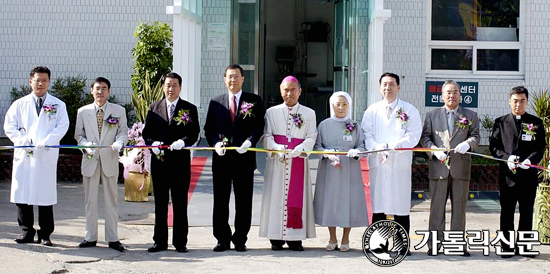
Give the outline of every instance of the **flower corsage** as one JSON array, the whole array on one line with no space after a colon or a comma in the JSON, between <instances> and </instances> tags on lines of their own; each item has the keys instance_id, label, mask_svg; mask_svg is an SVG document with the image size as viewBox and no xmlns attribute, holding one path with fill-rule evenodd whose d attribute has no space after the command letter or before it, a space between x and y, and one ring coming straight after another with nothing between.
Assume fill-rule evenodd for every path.
<instances>
[{"instance_id":1,"label":"flower corsage","mask_svg":"<svg viewBox=\"0 0 550 274\"><path fill-rule=\"evenodd\" d=\"M355 129L356 127L356 123L350 122L346 122L346 129L342 132L347 135L351 135Z\"/></svg>"},{"instance_id":2,"label":"flower corsage","mask_svg":"<svg viewBox=\"0 0 550 274\"><path fill-rule=\"evenodd\" d=\"M243 101L241 105L241 114L243 114L243 119L249 116L253 117L254 115L252 112L252 108L254 105L254 103L250 103Z\"/></svg>"},{"instance_id":3,"label":"flower corsage","mask_svg":"<svg viewBox=\"0 0 550 274\"><path fill-rule=\"evenodd\" d=\"M304 123L303 118L302 120L302 115L299 113L294 113L296 114L291 114L292 117L295 125L296 126L300 129Z\"/></svg>"},{"instance_id":4,"label":"flower corsage","mask_svg":"<svg viewBox=\"0 0 550 274\"><path fill-rule=\"evenodd\" d=\"M188 123L192 121L190 117L190 111L188 110L183 110L183 109L178 112L177 116L172 119L177 122L177 126L178 125L182 122L184 126Z\"/></svg>"},{"instance_id":5,"label":"flower corsage","mask_svg":"<svg viewBox=\"0 0 550 274\"><path fill-rule=\"evenodd\" d=\"M472 125L472 121L468 120L468 118L464 115L460 115L459 119L455 122L455 126L456 126L460 129L467 129Z\"/></svg>"},{"instance_id":6,"label":"flower corsage","mask_svg":"<svg viewBox=\"0 0 550 274\"><path fill-rule=\"evenodd\" d=\"M111 128L117 127L119 126L119 122L120 118L118 117L112 117L112 115L110 115L106 120L107 123L110 129Z\"/></svg>"},{"instance_id":7,"label":"flower corsage","mask_svg":"<svg viewBox=\"0 0 550 274\"><path fill-rule=\"evenodd\" d=\"M402 109L404 108L399 108L396 118L403 124L405 124L409 121L409 117L407 113Z\"/></svg>"},{"instance_id":8,"label":"flower corsage","mask_svg":"<svg viewBox=\"0 0 550 274\"><path fill-rule=\"evenodd\" d=\"M532 138L532 140L535 140L535 136L536 132L535 131L538 127L538 126L531 124L533 123L528 124L526 123L522 123L522 128L526 135L530 135Z\"/></svg>"},{"instance_id":9,"label":"flower corsage","mask_svg":"<svg viewBox=\"0 0 550 274\"><path fill-rule=\"evenodd\" d=\"M43 109L46 114L47 114L49 119L55 119L57 112L57 110L58 104L47 104L43 106Z\"/></svg>"}]
</instances>

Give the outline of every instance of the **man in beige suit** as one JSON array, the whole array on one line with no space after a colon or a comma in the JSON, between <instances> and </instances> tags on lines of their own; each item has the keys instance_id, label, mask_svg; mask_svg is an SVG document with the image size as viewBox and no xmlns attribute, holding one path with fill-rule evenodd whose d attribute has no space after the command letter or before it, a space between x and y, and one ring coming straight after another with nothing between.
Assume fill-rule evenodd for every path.
<instances>
[{"instance_id":1,"label":"man in beige suit","mask_svg":"<svg viewBox=\"0 0 550 274\"><path fill-rule=\"evenodd\" d=\"M430 232L437 230L437 238L442 242L445 226L445 210L447 199L450 193L452 210L451 221L451 231L464 231L466 219L466 204L468 196L471 167L471 155L465 153L476 148L479 144L479 122L477 113L459 106L460 100L460 87L455 81L449 80L443 84L442 91L444 106L426 113L421 140L423 147L430 148L455 148L448 152L439 151L429 152L429 189L432 196L431 201L429 227ZM428 255L436 256L438 250L433 250L430 244ZM469 252L465 249L464 256L470 256Z\"/></svg>"},{"instance_id":2,"label":"man in beige suit","mask_svg":"<svg viewBox=\"0 0 550 274\"><path fill-rule=\"evenodd\" d=\"M78 145L87 146L97 145L102 146L111 146L111 149L97 149L85 148L82 160L82 171L85 196L86 232L84 241L78 246L82 248L96 246L98 235L98 194L99 182L103 184L105 225L105 240L109 242L109 247L122 252L126 249L119 241L117 229L118 215L118 189L117 182L119 170L119 153L121 149L128 140L127 133L128 131L126 113L124 108L118 105L107 102L110 92L110 82L106 78L98 77L93 82L91 86L91 93L94 99L94 103L82 107L78 110L75 135Z\"/></svg>"}]
</instances>

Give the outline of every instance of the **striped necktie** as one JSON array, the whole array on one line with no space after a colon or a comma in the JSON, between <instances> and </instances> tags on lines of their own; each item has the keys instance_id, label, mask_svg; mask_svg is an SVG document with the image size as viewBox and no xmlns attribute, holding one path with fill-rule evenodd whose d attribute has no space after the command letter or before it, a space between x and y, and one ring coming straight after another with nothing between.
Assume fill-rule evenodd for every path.
<instances>
[{"instance_id":1,"label":"striped necktie","mask_svg":"<svg viewBox=\"0 0 550 274\"><path fill-rule=\"evenodd\" d=\"M173 103L170 104L169 115L169 123L172 119L174 114L175 108L175 104Z\"/></svg>"},{"instance_id":2,"label":"striped necktie","mask_svg":"<svg viewBox=\"0 0 550 274\"><path fill-rule=\"evenodd\" d=\"M101 136L103 121L103 112L101 108L98 111L97 115L97 119L98 129L99 136Z\"/></svg>"}]
</instances>

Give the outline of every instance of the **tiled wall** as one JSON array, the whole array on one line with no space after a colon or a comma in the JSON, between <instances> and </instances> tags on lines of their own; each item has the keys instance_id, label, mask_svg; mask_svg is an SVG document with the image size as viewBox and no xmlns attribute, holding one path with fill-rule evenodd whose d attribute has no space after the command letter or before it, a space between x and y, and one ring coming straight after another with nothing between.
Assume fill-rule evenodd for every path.
<instances>
[{"instance_id":1,"label":"tiled wall","mask_svg":"<svg viewBox=\"0 0 550 274\"><path fill-rule=\"evenodd\" d=\"M163 21L172 24L172 16L166 14L166 6L173 5L173 0L148 1L134 0L113 1L109 0L44 0L40 1L21 0L17 1L3 1L0 5L0 128L3 128L4 116L11 102L10 92L13 86L28 85L29 73L32 68L41 65L48 66L52 72L52 80L59 77L82 75L88 79L87 85L96 77L103 76L112 82L112 94L116 96L119 102L129 102L129 94L131 90L131 78L133 62L131 52L136 43L133 33L139 22ZM3 130L0 130L0 137L5 137Z\"/></svg>"},{"instance_id":2,"label":"tiled wall","mask_svg":"<svg viewBox=\"0 0 550 274\"><path fill-rule=\"evenodd\" d=\"M411 0L407 1L395 0L385 0L384 8L392 10L392 16L386 22L385 28L384 55L384 70L394 72L402 76L400 98L410 102L418 108L422 115L434 108L424 107L424 99L425 81L434 80L442 81L442 79L427 78L425 74L426 70L426 26L430 21L427 17L429 0ZM520 0L524 3L525 30L523 59L525 67L525 80L500 79L464 78L456 80L464 82L478 82L479 91L478 108L473 110L478 112L480 118L487 114L492 120L511 111L507 102L509 90L515 86L524 85L533 93L550 87L550 48L546 45L550 39L550 23L547 12L550 8L550 1ZM482 144L488 144L487 133L482 130ZM533 112L529 108L528 112Z\"/></svg>"},{"instance_id":3,"label":"tiled wall","mask_svg":"<svg viewBox=\"0 0 550 274\"><path fill-rule=\"evenodd\" d=\"M355 109L354 109L356 121L360 122L367 107L368 74L368 31L369 27L368 8L368 0L358 1L357 17L358 21L357 28L356 67L351 69L351 73L355 69Z\"/></svg>"},{"instance_id":4,"label":"tiled wall","mask_svg":"<svg viewBox=\"0 0 550 274\"><path fill-rule=\"evenodd\" d=\"M201 92L200 111L201 135L205 135L202 129L205 121L209 103L211 98L220 94L228 92L223 80L223 73L225 69L230 63L230 46L228 43L226 51L210 51L208 48L207 39L208 27L209 23L227 23L228 27L227 31L229 34L231 18L231 1L203 0L202 15L202 38L201 86ZM230 44L229 36L227 40Z\"/></svg>"}]
</instances>

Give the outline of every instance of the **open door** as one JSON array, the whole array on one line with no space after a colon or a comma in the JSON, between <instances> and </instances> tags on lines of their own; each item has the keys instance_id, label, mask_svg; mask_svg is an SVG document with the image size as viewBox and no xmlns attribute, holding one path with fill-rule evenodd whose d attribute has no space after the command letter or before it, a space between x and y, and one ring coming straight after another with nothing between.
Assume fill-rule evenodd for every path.
<instances>
[{"instance_id":1,"label":"open door","mask_svg":"<svg viewBox=\"0 0 550 274\"><path fill-rule=\"evenodd\" d=\"M231 36L231 63L239 64L243 68L245 80L243 86L243 91L252 93L259 94L258 83L258 69L257 71L259 57L258 50L259 44L258 40L259 36L259 0L233 0L232 13Z\"/></svg>"}]
</instances>

